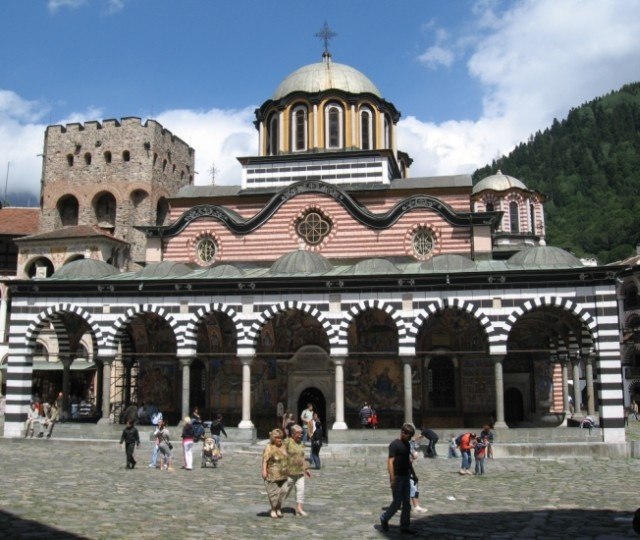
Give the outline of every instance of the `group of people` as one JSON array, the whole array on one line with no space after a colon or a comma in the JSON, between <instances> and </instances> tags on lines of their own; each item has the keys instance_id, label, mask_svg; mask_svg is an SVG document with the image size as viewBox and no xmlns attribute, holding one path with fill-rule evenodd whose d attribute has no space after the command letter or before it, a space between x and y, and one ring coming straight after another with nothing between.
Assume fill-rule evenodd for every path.
<instances>
[{"instance_id":1,"label":"group of people","mask_svg":"<svg viewBox=\"0 0 640 540\"><path fill-rule=\"evenodd\" d=\"M50 403L42 402L38 399L34 400L31 404L25 425L25 432L24 437L34 437L37 428L37 437L42 437L51 438L54 426L60 419L60 413L62 405L62 393L60 393L57 399Z\"/></svg>"},{"instance_id":2,"label":"group of people","mask_svg":"<svg viewBox=\"0 0 640 540\"><path fill-rule=\"evenodd\" d=\"M368 402L364 402L363 406L359 412L360 427L370 429L376 429L378 425L378 413Z\"/></svg>"},{"instance_id":3,"label":"group of people","mask_svg":"<svg viewBox=\"0 0 640 540\"><path fill-rule=\"evenodd\" d=\"M173 470L173 462L171 434L161 413L154 415L152 422L156 425L153 434L154 443L149 468L158 468L162 470ZM183 462L182 469L193 470L193 446L204 436L204 428L197 406L192 413L193 417L185 416L181 435L183 454ZM126 468L131 469L135 468L134 449L140 445L139 433L135 425L136 421L130 418L126 420L126 425L121 435L120 444L125 444L126 462ZM222 433L227 437L221 414L217 414L211 425L211 435L214 441L219 456L221 457L221 445L220 438Z\"/></svg>"},{"instance_id":4,"label":"group of people","mask_svg":"<svg viewBox=\"0 0 640 540\"><path fill-rule=\"evenodd\" d=\"M305 409L300 413L300 426L302 430L302 444L310 444L311 448L310 456L310 460L316 470L321 468L320 451L323 445L323 440L324 436L322 423L317 411L314 411L313 404L309 403ZM297 424L292 413L287 410L282 417L282 432L286 440L291 437L291 428Z\"/></svg>"},{"instance_id":5,"label":"group of people","mask_svg":"<svg viewBox=\"0 0 640 540\"><path fill-rule=\"evenodd\" d=\"M489 425L485 425L479 435L474 432L466 432L453 439L455 446L460 449L461 458L462 458L459 474L464 475L484 475L485 471L485 459L493 457L492 449L492 445L494 437ZM470 472L472 461L475 461L475 473Z\"/></svg>"}]
</instances>

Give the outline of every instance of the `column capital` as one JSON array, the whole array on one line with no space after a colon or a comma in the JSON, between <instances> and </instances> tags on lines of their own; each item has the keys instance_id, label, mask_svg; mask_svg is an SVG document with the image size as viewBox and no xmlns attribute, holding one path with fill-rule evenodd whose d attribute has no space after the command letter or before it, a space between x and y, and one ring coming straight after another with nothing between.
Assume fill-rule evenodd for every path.
<instances>
[{"instance_id":1,"label":"column capital","mask_svg":"<svg viewBox=\"0 0 640 540\"><path fill-rule=\"evenodd\" d=\"M101 356L99 359L100 362L104 365L110 365L114 363L116 358L115 355L113 356Z\"/></svg>"},{"instance_id":2,"label":"column capital","mask_svg":"<svg viewBox=\"0 0 640 540\"><path fill-rule=\"evenodd\" d=\"M501 354L491 354L490 357L493 362L502 364L506 356L507 355Z\"/></svg>"},{"instance_id":3,"label":"column capital","mask_svg":"<svg viewBox=\"0 0 640 540\"><path fill-rule=\"evenodd\" d=\"M331 357L331 360L335 366L344 366L346 362L346 357Z\"/></svg>"},{"instance_id":4,"label":"column capital","mask_svg":"<svg viewBox=\"0 0 640 540\"><path fill-rule=\"evenodd\" d=\"M246 365L251 366L252 363L255 357L256 356L239 356L238 358L241 364L241 365L245 366Z\"/></svg>"},{"instance_id":5,"label":"column capital","mask_svg":"<svg viewBox=\"0 0 640 540\"><path fill-rule=\"evenodd\" d=\"M61 356L63 355L59 356L59 360L65 369L71 368L70 367L74 359L69 356Z\"/></svg>"},{"instance_id":6,"label":"column capital","mask_svg":"<svg viewBox=\"0 0 640 540\"><path fill-rule=\"evenodd\" d=\"M188 367L192 365L193 361L193 357L179 357L178 360L181 368L182 367Z\"/></svg>"},{"instance_id":7,"label":"column capital","mask_svg":"<svg viewBox=\"0 0 640 540\"><path fill-rule=\"evenodd\" d=\"M414 365L416 361L416 357L414 356L400 356L401 361L402 359L403 365L409 364L408 365L412 366Z\"/></svg>"}]
</instances>

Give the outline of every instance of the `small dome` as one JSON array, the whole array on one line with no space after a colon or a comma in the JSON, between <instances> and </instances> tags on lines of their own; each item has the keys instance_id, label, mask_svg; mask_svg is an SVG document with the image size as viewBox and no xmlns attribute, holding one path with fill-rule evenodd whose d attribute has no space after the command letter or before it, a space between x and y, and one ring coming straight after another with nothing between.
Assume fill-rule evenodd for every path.
<instances>
[{"instance_id":1,"label":"small dome","mask_svg":"<svg viewBox=\"0 0 640 540\"><path fill-rule=\"evenodd\" d=\"M351 274L363 274L367 275L372 274L395 274L400 272L399 268L389 260L382 258L375 258L371 259L366 259L359 262L350 268L346 273Z\"/></svg>"},{"instance_id":2,"label":"small dome","mask_svg":"<svg viewBox=\"0 0 640 540\"><path fill-rule=\"evenodd\" d=\"M517 178L503 174L499 169L497 174L489 176L483 179L474 186L472 192L474 194L487 190L491 190L500 192L509 190L515 188L521 189L526 191L530 191L525 184Z\"/></svg>"},{"instance_id":3,"label":"small dome","mask_svg":"<svg viewBox=\"0 0 640 540\"><path fill-rule=\"evenodd\" d=\"M284 254L275 261L268 272L274 274L291 275L296 274L320 274L325 273L333 269L331 263L321 255L314 252L303 250L298 250Z\"/></svg>"},{"instance_id":4,"label":"small dome","mask_svg":"<svg viewBox=\"0 0 640 540\"><path fill-rule=\"evenodd\" d=\"M462 255L452 254L444 254L435 256L421 264L420 269L425 272L441 273L467 271L476 269L476 263L471 259Z\"/></svg>"},{"instance_id":5,"label":"small dome","mask_svg":"<svg viewBox=\"0 0 640 540\"><path fill-rule=\"evenodd\" d=\"M194 272L194 276L200 279L213 278L231 278L240 277L244 275L244 271L236 266L228 264L222 264L198 272L197 275Z\"/></svg>"},{"instance_id":6,"label":"small dome","mask_svg":"<svg viewBox=\"0 0 640 540\"><path fill-rule=\"evenodd\" d=\"M69 262L56 271L49 279L60 279L64 280L71 279L84 279L88 280L95 279L100 279L120 273L119 270L110 264L103 261L92 259L80 259Z\"/></svg>"},{"instance_id":7,"label":"small dome","mask_svg":"<svg viewBox=\"0 0 640 540\"><path fill-rule=\"evenodd\" d=\"M325 61L304 66L292 73L283 80L274 93L273 100L279 100L293 92L300 91L308 93L315 93L331 89L341 90L353 94L370 93L381 98L381 94L375 85L361 72L349 66L333 62L328 57Z\"/></svg>"},{"instance_id":8,"label":"small dome","mask_svg":"<svg viewBox=\"0 0 640 540\"><path fill-rule=\"evenodd\" d=\"M148 265L133 275L134 279L144 278L145 279L157 279L177 277L181 277L190 273L194 270L186 264L169 261L163 261L165 262L156 263Z\"/></svg>"},{"instance_id":9,"label":"small dome","mask_svg":"<svg viewBox=\"0 0 640 540\"><path fill-rule=\"evenodd\" d=\"M519 265L527 267L580 267L584 266L580 260L570 253L563 249L551 246L537 246L522 250L509 258L508 265Z\"/></svg>"}]
</instances>

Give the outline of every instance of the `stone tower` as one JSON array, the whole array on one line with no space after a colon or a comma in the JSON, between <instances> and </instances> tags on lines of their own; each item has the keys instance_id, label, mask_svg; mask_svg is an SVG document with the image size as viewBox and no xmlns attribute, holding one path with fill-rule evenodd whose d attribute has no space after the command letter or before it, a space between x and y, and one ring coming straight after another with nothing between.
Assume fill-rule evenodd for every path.
<instances>
[{"instance_id":1,"label":"stone tower","mask_svg":"<svg viewBox=\"0 0 640 540\"><path fill-rule=\"evenodd\" d=\"M140 118L128 117L120 120L89 121L84 124L53 125L47 128L45 135L43 170L42 175L40 236L49 240L54 231L75 227L91 227L129 245L127 254L109 262L123 268L135 267L145 262L145 235L134 226L162 225L168 214L167 200L181 188L193 183L194 167L194 149L152 119L142 124ZM54 261L54 268L60 266Z\"/></svg>"}]
</instances>

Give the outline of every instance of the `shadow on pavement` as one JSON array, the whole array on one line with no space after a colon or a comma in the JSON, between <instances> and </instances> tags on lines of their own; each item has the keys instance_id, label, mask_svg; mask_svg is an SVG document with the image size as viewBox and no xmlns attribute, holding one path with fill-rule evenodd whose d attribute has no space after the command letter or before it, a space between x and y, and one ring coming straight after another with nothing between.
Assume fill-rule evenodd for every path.
<instances>
[{"instance_id":1,"label":"shadow on pavement","mask_svg":"<svg viewBox=\"0 0 640 540\"><path fill-rule=\"evenodd\" d=\"M43 538L60 540L64 539L69 540L87 540L87 537L77 535L31 520L24 519L8 512L0 510L0 537L4 539Z\"/></svg>"},{"instance_id":2,"label":"shadow on pavement","mask_svg":"<svg viewBox=\"0 0 640 540\"><path fill-rule=\"evenodd\" d=\"M580 509L551 509L529 512L510 512L451 514L441 514L431 517L425 515L418 517L412 515L411 528L418 532L418 537L440 538L444 539L455 538L485 538L489 537L510 538L517 538L525 536L529 538L578 538L638 538L632 526L633 514L628 512L619 512L610 510ZM400 532L398 524L399 513L391 521L389 534L393 536ZM490 498L489 494L478 494L481 496Z\"/></svg>"}]
</instances>

